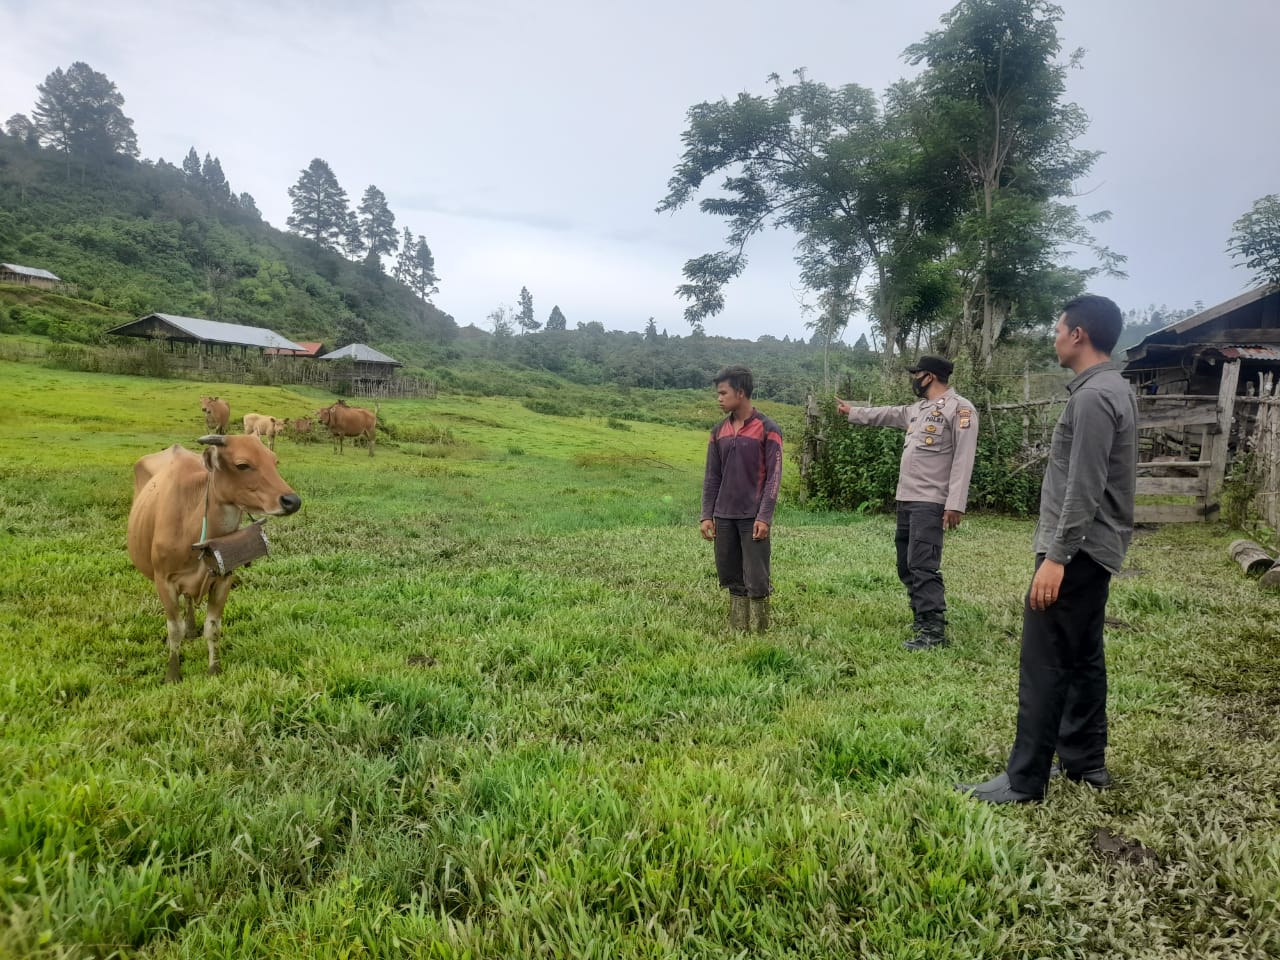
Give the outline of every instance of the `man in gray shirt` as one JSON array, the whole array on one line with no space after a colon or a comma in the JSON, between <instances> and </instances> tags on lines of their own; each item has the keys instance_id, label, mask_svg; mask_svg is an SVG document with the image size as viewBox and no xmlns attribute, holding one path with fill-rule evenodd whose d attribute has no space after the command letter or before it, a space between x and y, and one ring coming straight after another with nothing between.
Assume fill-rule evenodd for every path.
<instances>
[{"instance_id":1,"label":"man in gray shirt","mask_svg":"<svg viewBox=\"0 0 1280 960\"><path fill-rule=\"evenodd\" d=\"M1112 784L1105 762L1107 734L1103 626L1111 576L1119 571L1132 534L1137 452L1137 409L1133 391L1110 358L1123 324L1119 307L1106 297L1085 295L1067 304L1056 324L1054 345L1060 364L1077 374L1067 387L1070 398L1054 430L1034 542L1036 569L1025 603L1020 665L1017 731L1006 772L980 785L956 785L958 789L988 803L1017 803L1043 800L1050 778L1060 774L1102 790Z\"/></svg>"}]
</instances>

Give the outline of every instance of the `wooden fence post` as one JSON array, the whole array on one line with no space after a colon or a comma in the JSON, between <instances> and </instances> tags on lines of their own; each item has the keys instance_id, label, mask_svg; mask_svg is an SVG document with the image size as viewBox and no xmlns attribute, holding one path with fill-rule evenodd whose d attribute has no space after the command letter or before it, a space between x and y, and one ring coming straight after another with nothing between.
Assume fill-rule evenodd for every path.
<instances>
[{"instance_id":1,"label":"wooden fence post","mask_svg":"<svg viewBox=\"0 0 1280 960\"><path fill-rule=\"evenodd\" d=\"M1205 519L1212 519L1219 513L1221 490L1226 471L1235 401L1235 397L1240 371L1240 360L1234 360L1223 363L1216 412L1216 431L1209 439L1209 455L1203 458L1211 461L1207 471L1205 495Z\"/></svg>"}]
</instances>

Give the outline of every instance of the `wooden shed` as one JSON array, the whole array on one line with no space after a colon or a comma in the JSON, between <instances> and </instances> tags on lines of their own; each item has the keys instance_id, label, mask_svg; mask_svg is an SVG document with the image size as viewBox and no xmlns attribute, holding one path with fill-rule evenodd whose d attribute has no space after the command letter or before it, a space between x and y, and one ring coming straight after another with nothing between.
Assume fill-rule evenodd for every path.
<instances>
[{"instance_id":1,"label":"wooden shed","mask_svg":"<svg viewBox=\"0 0 1280 960\"><path fill-rule=\"evenodd\" d=\"M350 382L357 386L384 382L393 378L396 368L402 366L401 362L364 344L351 344L319 357L323 361L346 361L352 364Z\"/></svg>"},{"instance_id":2,"label":"wooden shed","mask_svg":"<svg viewBox=\"0 0 1280 960\"><path fill-rule=\"evenodd\" d=\"M1271 285L1254 290L1156 331L1127 351L1122 372L1134 384L1139 400L1140 455L1136 520L1160 522L1214 519L1220 514L1222 484L1234 458L1246 451L1260 452L1259 436L1272 431L1275 384L1280 380L1280 286Z\"/></svg>"},{"instance_id":3,"label":"wooden shed","mask_svg":"<svg viewBox=\"0 0 1280 960\"><path fill-rule=\"evenodd\" d=\"M61 282L60 278L51 272L43 269L8 263L0 263L0 282L27 285L48 289L52 289Z\"/></svg>"}]
</instances>

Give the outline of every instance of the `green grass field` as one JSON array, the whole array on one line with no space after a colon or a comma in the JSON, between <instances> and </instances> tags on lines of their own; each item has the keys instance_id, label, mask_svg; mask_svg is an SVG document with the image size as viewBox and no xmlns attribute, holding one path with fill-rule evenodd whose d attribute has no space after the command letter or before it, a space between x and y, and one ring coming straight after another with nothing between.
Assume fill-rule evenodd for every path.
<instances>
[{"instance_id":1,"label":"green grass field","mask_svg":"<svg viewBox=\"0 0 1280 960\"><path fill-rule=\"evenodd\" d=\"M244 571L227 607L221 677L206 677L202 641L186 645L182 685L164 685L164 625L154 588L129 566L124 541L135 458L204 433L197 397L221 392L233 411L298 416L330 399L279 389L87 375L0 362L0 957L828 958L1267 957L1280 954L1280 599L1263 593L1225 555L1232 531L1216 526L1142 530L1113 589L1109 638L1114 792L1056 783L1046 805L991 810L955 794L952 782L995 774L1012 740L1021 598L1031 572L1030 523L975 515L948 539L945 563L955 642L929 655L903 651L910 616L893 568L891 517L809 513L795 507L793 460L774 532L775 629L764 637L727 634L709 548L696 534L705 430L717 414L711 395L598 392L592 417L537 414L512 397L384 402L378 454L279 440L281 473L304 498L300 514L268 523L273 554ZM795 436L795 410L766 407Z\"/></svg>"}]
</instances>

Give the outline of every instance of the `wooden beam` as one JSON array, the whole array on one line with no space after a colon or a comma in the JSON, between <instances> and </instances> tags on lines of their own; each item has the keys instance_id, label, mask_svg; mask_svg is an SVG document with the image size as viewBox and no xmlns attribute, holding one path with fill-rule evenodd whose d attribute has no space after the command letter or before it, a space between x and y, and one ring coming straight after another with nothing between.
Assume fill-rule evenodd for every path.
<instances>
[{"instance_id":1,"label":"wooden beam","mask_svg":"<svg viewBox=\"0 0 1280 960\"><path fill-rule=\"evenodd\" d=\"M1138 477L1136 483L1136 495L1172 495L1204 497L1205 482L1202 477Z\"/></svg>"},{"instance_id":2,"label":"wooden beam","mask_svg":"<svg viewBox=\"0 0 1280 960\"><path fill-rule=\"evenodd\" d=\"M1205 492L1210 511L1216 511L1226 470L1229 451L1230 430L1234 411L1235 394L1238 385L1241 363L1237 360L1223 362L1219 390L1217 430L1207 441L1208 457L1211 463L1207 471Z\"/></svg>"},{"instance_id":3,"label":"wooden beam","mask_svg":"<svg viewBox=\"0 0 1280 960\"><path fill-rule=\"evenodd\" d=\"M1176 523L1199 522L1204 520L1203 506L1199 504L1135 504L1135 523Z\"/></svg>"},{"instance_id":4,"label":"wooden beam","mask_svg":"<svg viewBox=\"0 0 1280 960\"><path fill-rule=\"evenodd\" d=\"M1215 406L1180 409L1158 410L1140 413L1138 429L1149 429L1182 426L1193 426L1214 424L1218 422L1218 412Z\"/></svg>"},{"instance_id":5,"label":"wooden beam","mask_svg":"<svg viewBox=\"0 0 1280 960\"><path fill-rule=\"evenodd\" d=\"M1135 464L1139 473L1147 472L1159 468L1202 469L1210 466L1211 462L1207 460L1192 461L1148 461Z\"/></svg>"}]
</instances>

